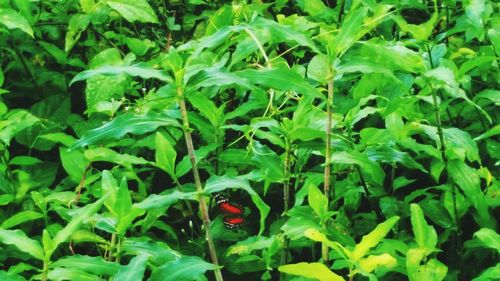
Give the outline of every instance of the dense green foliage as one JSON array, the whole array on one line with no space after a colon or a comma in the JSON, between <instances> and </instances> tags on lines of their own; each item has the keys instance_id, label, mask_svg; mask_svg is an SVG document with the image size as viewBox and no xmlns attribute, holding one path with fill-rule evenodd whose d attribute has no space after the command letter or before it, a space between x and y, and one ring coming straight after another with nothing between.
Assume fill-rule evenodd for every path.
<instances>
[{"instance_id":1,"label":"dense green foliage","mask_svg":"<svg viewBox=\"0 0 500 281\"><path fill-rule=\"evenodd\" d=\"M323 280L427 280L498 280L500 245L497 222L499 211L499 105L500 7L496 0L377 1L373 0L277 0L273 1L135 0L0 0L0 280ZM212 196L217 191L244 205L244 223L235 231L223 227L228 215L218 209Z\"/></svg>"}]
</instances>

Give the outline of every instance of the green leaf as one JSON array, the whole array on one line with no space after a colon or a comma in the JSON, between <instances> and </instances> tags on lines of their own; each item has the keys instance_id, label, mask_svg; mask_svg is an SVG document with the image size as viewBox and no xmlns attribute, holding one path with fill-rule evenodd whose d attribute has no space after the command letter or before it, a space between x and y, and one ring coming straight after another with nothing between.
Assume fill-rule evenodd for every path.
<instances>
[{"instance_id":1,"label":"green leaf","mask_svg":"<svg viewBox=\"0 0 500 281\"><path fill-rule=\"evenodd\" d=\"M93 281L98 280L96 275L91 274L87 273L84 271L72 268L56 268L54 269L49 271L48 274L48 280L61 281L70 280L89 281Z\"/></svg>"},{"instance_id":2,"label":"green leaf","mask_svg":"<svg viewBox=\"0 0 500 281\"><path fill-rule=\"evenodd\" d=\"M117 117L111 121L98 128L89 131L70 148L74 149L89 145L98 144L103 144L107 142L119 139L128 133L132 134L139 135L156 130L159 126L171 126L180 127L179 123L174 119L164 114L149 112L151 113L141 114L126 113Z\"/></svg>"},{"instance_id":3,"label":"green leaf","mask_svg":"<svg viewBox=\"0 0 500 281\"><path fill-rule=\"evenodd\" d=\"M309 191L308 196L308 200L309 204L316 214L322 219L326 219L326 217L328 210L328 200L324 194L313 184L311 183L308 187Z\"/></svg>"},{"instance_id":4,"label":"green leaf","mask_svg":"<svg viewBox=\"0 0 500 281\"><path fill-rule=\"evenodd\" d=\"M42 247L38 241L28 238L25 233L20 230L6 230L0 228L0 242L6 244L15 246L19 250L26 253L39 260L44 260L44 252Z\"/></svg>"},{"instance_id":5,"label":"green leaf","mask_svg":"<svg viewBox=\"0 0 500 281\"><path fill-rule=\"evenodd\" d=\"M150 195L140 203L136 203L132 206L145 210L150 210L162 208L166 208L165 209L178 202L178 200L197 200L196 192L188 192L186 193L175 190L167 194L161 195L154 194Z\"/></svg>"},{"instance_id":6,"label":"green leaf","mask_svg":"<svg viewBox=\"0 0 500 281\"><path fill-rule=\"evenodd\" d=\"M41 163L43 162L39 159L34 157L26 156L16 156L9 161L9 165L14 165L29 166Z\"/></svg>"},{"instance_id":7,"label":"green leaf","mask_svg":"<svg viewBox=\"0 0 500 281\"><path fill-rule=\"evenodd\" d=\"M417 244L419 248L424 249L427 255L434 251L435 247L437 244L437 234L435 230L432 226L428 225L425 219L421 208L416 204L410 204L411 212L411 221L413 230Z\"/></svg>"},{"instance_id":8,"label":"green leaf","mask_svg":"<svg viewBox=\"0 0 500 281\"><path fill-rule=\"evenodd\" d=\"M464 193L469 202L474 206L477 211L477 216L474 217L480 226L483 227L495 228L496 223L492 216L489 214L488 207L485 197L480 187L480 179L476 170L470 167L462 161L454 159L448 162L448 171L449 175L458 186Z\"/></svg>"},{"instance_id":9,"label":"green leaf","mask_svg":"<svg viewBox=\"0 0 500 281\"><path fill-rule=\"evenodd\" d=\"M415 73L423 72L425 69L423 57L418 53L407 48L403 44L398 42L397 44L387 42L377 43L370 41L368 42L363 42L360 52L362 56L367 57L372 62L392 70L400 70Z\"/></svg>"},{"instance_id":10,"label":"green leaf","mask_svg":"<svg viewBox=\"0 0 500 281\"><path fill-rule=\"evenodd\" d=\"M366 149L366 154L371 161L377 161L389 163L394 163L398 162L409 168L413 168L418 169L423 172L426 172L425 168L421 164L417 162L407 153L398 150L388 145L383 145L379 146L371 146Z\"/></svg>"},{"instance_id":11,"label":"green leaf","mask_svg":"<svg viewBox=\"0 0 500 281\"><path fill-rule=\"evenodd\" d=\"M300 263L283 265L278 267L278 270L288 274L297 275L309 278L314 278L321 281L344 281L345 279L330 270L328 267L321 263L310 263L302 262Z\"/></svg>"},{"instance_id":12,"label":"green leaf","mask_svg":"<svg viewBox=\"0 0 500 281\"><path fill-rule=\"evenodd\" d=\"M77 211L71 220L63 229L58 232L53 240L53 247L52 251L56 249L58 245L62 243L67 241L71 236L74 233L78 230L85 220L89 219L92 215L98 211L107 198L107 194L100 199L92 204L88 204ZM47 254L50 256L51 253Z\"/></svg>"},{"instance_id":13,"label":"green leaf","mask_svg":"<svg viewBox=\"0 0 500 281\"><path fill-rule=\"evenodd\" d=\"M131 260L127 266L122 266L118 272L114 275L113 279L123 281L130 281L143 280L149 257L150 256L146 254L142 253L137 256L131 259Z\"/></svg>"},{"instance_id":14,"label":"green leaf","mask_svg":"<svg viewBox=\"0 0 500 281\"><path fill-rule=\"evenodd\" d=\"M156 135L155 142L156 150L155 154L156 164L163 170L169 174L172 178L176 179L175 170L175 165L176 161L177 153L172 145L168 139L164 137L161 133L157 132Z\"/></svg>"},{"instance_id":15,"label":"green leaf","mask_svg":"<svg viewBox=\"0 0 500 281\"><path fill-rule=\"evenodd\" d=\"M250 69L233 72L241 77L248 79L252 83L268 88L272 88L277 90L292 91L296 91L304 95L308 96L308 95L321 98L324 96L319 91L319 90L311 86L305 79L295 72L293 70L280 68L270 69L267 68L258 70Z\"/></svg>"},{"instance_id":16,"label":"green leaf","mask_svg":"<svg viewBox=\"0 0 500 281\"><path fill-rule=\"evenodd\" d=\"M32 37L34 38L33 30L32 29L28 22L22 15L11 9L6 9L0 8L0 23L7 27L7 28L11 30L14 29L19 29L26 33Z\"/></svg>"},{"instance_id":17,"label":"green leaf","mask_svg":"<svg viewBox=\"0 0 500 281\"><path fill-rule=\"evenodd\" d=\"M493 281L497 279L500 274L500 263L498 263L494 266L490 267L485 270L477 277L471 280L474 281Z\"/></svg>"},{"instance_id":18,"label":"green leaf","mask_svg":"<svg viewBox=\"0 0 500 281\"><path fill-rule=\"evenodd\" d=\"M130 195L130 192L128 187L127 180L125 177L123 177L118 188L114 209L117 214L119 221L120 221L126 216L132 212L132 199Z\"/></svg>"},{"instance_id":19,"label":"green leaf","mask_svg":"<svg viewBox=\"0 0 500 281\"><path fill-rule=\"evenodd\" d=\"M21 224L25 222L34 220L39 219L43 217L43 214L34 211L28 210L24 211L19 212L3 221L3 222L0 226L1 228L6 229L11 228L17 225Z\"/></svg>"},{"instance_id":20,"label":"green leaf","mask_svg":"<svg viewBox=\"0 0 500 281\"><path fill-rule=\"evenodd\" d=\"M412 24L408 24L406 20L401 16L393 16L392 18L396 23L402 31L410 33L416 40L420 41L424 41L428 39L431 35L437 22L438 18L438 13L437 2L438 1L434 0L434 12L431 18L426 22L418 25Z\"/></svg>"},{"instance_id":21,"label":"green leaf","mask_svg":"<svg viewBox=\"0 0 500 281\"><path fill-rule=\"evenodd\" d=\"M357 244L352 252L351 257L351 261L358 261L368 253L370 249L378 245L381 241L388 233L399 219L397 215L386 220L385 222L378 224L376 228L368 234L363 236L362 240Z\"/></svg>"},{"instance_id":22,"label":"green leaf","mask_svg":"<svg viewBox=\"0 0 500 281\"><path fill-rule=\"evenodd\" d=\"M243 179L241 177L216 176L212 176L207 180L206 185L204 189L204 194L209 194L231 188L243 189L250 195L252 200L258 209L260 213L260 226L259 235L261 235L265 229L266 224L265 221L270 210L270 208L261 198L257 193L250 185L248 181Z\"/></svg>"},{"instance_id":23,"label":"green leaf","mask_svg":"<svg viewBox=\"0 0 500 281\"><path fill-rule=\"evenodd\" d=\"M0 132L0 140L4 142L5 144L9 145L12 138L25 129L30 127L41 120L27 111L23 110L13 110L8 113L2 117L2 122Z\"/></svg>"},{"instance_id":24,"label":"green leaf","mask_svg":"<svg viewBox=\"0 0 500 281\"><path fill-rule=\"evenodd\" d=\"M475 138L474 137L474 141L478 141L487 138L491 138L489 137L495 136L499 134L500 134L500 125L497 124L492 128L479 136Z\"/></svg>"},{"instance_id":25,"label":"green leaf","mask_svg":"<svg viewBox=\"0 0 500 281\"><path fill-rule=\"evenodd\" d=\"M117 273L120 267L118 263L110 262L105 260L101 257L96 257L81 255L76 255L74 256L66 256L56 261L50 265L50 268L58 268L62 267L70 269L75 269L98 275L104 275L109 276L113 275Z\"/></svg>"},{"instance_id":26,"label":"green leaf","mask_svg":"<svg viewBox=\"0 0 500 281\"><path fill-rule=\"evenodd\" d=\"M80 38L82 32L86 30L90 22L90 16L86 14L74 14L70 19L68 25L67 31L65 39L65 52L69 52Z\"/></svg>"},{"instance_id":27,"label":"green leaf","mask_svg":"<svg viewBox=\"0 0 500 281\"><path fill-rule=\"evenodd\" d=\"M63 167L70 177L74 182L79 183L82 179L87 168L90 163L85 157L83 153L75 150L71 151L65 148L60 148L60 156Z\"/></svg>"},{"instance_id":28,"label":"green leaf","mask_svg":"<svg viewBox=\"0 0 500 281\"><path fill-rule=\"evenodd\" d=\"M500 252L500 235L493 230L488 228L481 228L481 229L477 231L474 233L474 237L481 241L484 246L489 248L496 249L499 254Z\"/></svg>"},{"instance_id":29,"label":"green leaf","mask_svg":"<svg viewBox=\"0 0 500 281\"><path fill-rule=\"evenodd\" d=\"M354 164L359 165L361 169L371 175L374 181L378 183L382 183L384 178L384 171L380 167L380 166L370 160L367 156L356 151L337 151L332 154L331 158L331 162L333 163L350 164Z\"/></svg>"},{"instance_id":30,"label":"green leaf","mask_svg":"<svg viewBox=\"0 0 500 281\"><path fill-rule=\"evenodd\" d=\"M199 278L208 270L214 270L221 267L206 262L202 259L198 257L192 256L183 256L173 261L167 262L161 266L153 270L149 279L149 281L167 281L194 280Z\"/></svg>"},{"instance_id":31,"label":"green leaf","mask_svg":"<svg viewBox=\"0 0 500 281\"><path fill-rule=\"evenodd\" d=\"M106 4L123 16L127 21L132 22L136 21L145 22L158 23L158 19L154 11L151 7L146 0L136 0L132 1L124 0L105 0Z\"/></svg>"},{"instance_id":32,"label":"green leaf","mask_svg":"<svg viewBox=\"0 0 500 281\"><path fill-rule=\"evenodd\" d=\"M122 66L108 65L104 66L94 69L88 70L81 72L74 77L70 83L70 85L78 81L86 80L93 77L100 75L110 76L114 76L124 74L131 76L136 76L140 77L144 79L149 79L154 78L165 82L169 82L173 79L164 71L152 68L142 63L133 65L129 66Z\"/></svg>"},{"instance_id":33,"label":"green leaf","mask_svg":"<svg viewBox=\"0 0 500 281\"><path fill-rule=\"evenodd\" d=\"M17 274L13 274L2 270L0 272L0 280L7 281L26 281L26 279Z\"/></svg>"},{"instance_id":34,"label":"green leaf","mask_svg":"<svg viewBox=\"0 0 500 281\"><path fill-rule=\"evenodd\" d=\"M359 263L359 268L363 271L367 273L370 273L375 270L381 267L390 268L395 267L397 264L397 260L392 256L390 254L384 253L385 254L377 255L371 255L367 257L360 260Z\"/></svg>"},{"instance_id":35,"label":"green leaf","mask_svg":"<svg viewBox=\"0 0 500 281\"><path fill-rule=\"evenodd\" d=\"M328 62L330 61L327 55L322 54L318 54L312 58L309 63L307 69L307 77L315 80L319 82L324 85L328 82L328 80L332 78L332 71L331 64Z\"/></svg>"},{"instance_id":36,"label":"green leaf","mask_svg":"<svg viewBox=\"0 0 500 281\"><path fill-rule=\"evenodd\" d=\"M334 57L339 56L352 46L356 41L360 39L363 34L362 32L363 24L363 20L367 15L368 9L364 7L353 11L349 12L347 16L343 22L339 33L335 37L330 47L331 55Z\"/></svg>"},{"instance_id":37,"label":"green leaf","mask_svg":"<svg viewBox=\"0 0 500 281\"><path fill-rule=\"evenodd\" d=\"M111 149L103 147L98 147L100 148L95 148L89 149L84 152L85 157L91 162L95 162L99 161L116 163L129 169L132 169L132 165L139 165L152 164L143 158L128 154L121 154Z\"/></svg>"}]
</instances>

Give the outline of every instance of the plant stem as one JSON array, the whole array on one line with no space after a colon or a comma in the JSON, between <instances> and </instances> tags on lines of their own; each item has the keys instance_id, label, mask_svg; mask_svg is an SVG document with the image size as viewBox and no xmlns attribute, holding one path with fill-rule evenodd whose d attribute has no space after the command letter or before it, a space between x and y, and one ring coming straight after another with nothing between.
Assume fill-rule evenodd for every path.
<instances>
[{"instance_id":1,"label":"plant stem","mask_svg":"<svg viewBox=\"0 0 500 281\"><path fill-rule=\"evenodd\" d=\"M440 114L440 108L438 103L437 98L436 90L433 88L431 83L429 81L429 86L431 90L432 97L435 116L436 124L440 143L440 147L441 156L445 166L445 171L447 170L448 160L446 154L446 148L442 126ZM461 229L458 216L458 211L456 199L457 193L457 188L455 184L450 184L452 185L452 189L453 209L455 221L455 226L457 231L453 233L454 248L458 250L459 240L459 233L461 233Z\"/></svg>"},{"instance_id":2,"label":"plant stem","mask_svg":"<svg viewBox=\"0 0 500 281\"><path fill-rule=\"evenodd\" d=\"M334 76L332 75L328 82L328 93L326 106L327 108L327 114L326 135L325 156L324 179L324 193L328 203L330 199L330 185L331 163L330 165L331 159L331 138L332 116L332 111L334 88ZM323 262L327 263L329 259L328 254L328 246L324 243L322 243L322 256Z\"/></svg>"},{"instance_id":3,"label":"plant stem","mask_svg":"<svg viewBox=\"0 0 500 281\"><path fill-rule=\"evenodd\" d=\"M205 230L206 240L207 240L212 263L218 266L219 265L217 256L210 228L210 221L207 204L203 195L203 189L198 170L194 151L194 147L192 139L187 110L184 98L184 92L182 86L177 88L178 101L181 112L183 125L183 129L187 147L188 153L192 167L193 174L195 182L196 190L199 196L199 206L202 217ZM223 281L223 277L219 268L214 270L215 277L217 281Z\"/></svg>"},{"instance_id":4,"label":"plant stem","mask_svg":"<svg viewBox=\"0 0 500 281\"><path fill-rule=\"evenodd\" d=\"M290 163L290 149L291 151L290 142L288 136L285 136L285 148L284 171L284 185L283 183L284 191L284 210L283 215L289 210L290 192L290 170L291 172ZM285 235L284 237L284 243L280 261L280 265L286 264L288 252L289 240ZM281 281L285 280L285 275L282 271L280 274L280 279Z\"/></svg>"},{"instance_id":5,"label":"plant stem","mask_svg":"<svg viewBox=\"0 0 500 281\"><path fill-rule=\"evenodd\" d=\"M48 266L49 262L45 259L44 258L42 273L41 277L41 281L47 281L48 275Z\"/></svg>"}]
</instances>

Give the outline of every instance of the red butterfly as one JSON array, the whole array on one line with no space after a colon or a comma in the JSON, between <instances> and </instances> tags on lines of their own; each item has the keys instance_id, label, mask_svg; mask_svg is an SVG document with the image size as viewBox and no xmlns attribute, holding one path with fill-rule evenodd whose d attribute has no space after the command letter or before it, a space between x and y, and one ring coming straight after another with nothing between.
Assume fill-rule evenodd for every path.
<instances>
[{"instance_id":1,"label":"red butterfly","mask_svg":"<svg viewBox=\"0 0 500 281\"><path fill-rule=\"evenodd\" d=\"M229 229L235 230L244 222L244 218L242 217L244 209L241 205L230 201L230 200L221 194L217 192L214 196L219 209L223 213L224 217L224 226Z\"/></svg>"}]
</instances>

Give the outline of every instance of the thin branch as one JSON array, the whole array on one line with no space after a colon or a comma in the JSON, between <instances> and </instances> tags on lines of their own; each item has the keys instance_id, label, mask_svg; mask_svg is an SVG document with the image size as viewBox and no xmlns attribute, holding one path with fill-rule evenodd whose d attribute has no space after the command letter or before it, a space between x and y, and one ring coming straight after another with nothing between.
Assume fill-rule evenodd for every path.
<instances>
[{"instance_id":1,"label":"thin branch","mask_svg":"<svg viewBox=\"0 0 500 281\"><path fill-rule=\"evenodd\" d=\"M189 157L192 167L193 174L195 182L196 190L199 196L198 203L199 201L199 206L202 217L205 230L206 240L207 240L212 263L218 266L219 264L210 228L210 221L207 204L203 195L203 188L199 174L197 165L196 158L194 151L194 147L192 139L187 110L184 98L184 94L182 86L177 88L178 101L181 112L182 117L184 134ZM214 270L215 277L217 281L223 281L223 277L219 268Z\"/></svg>"}]
</instances>

